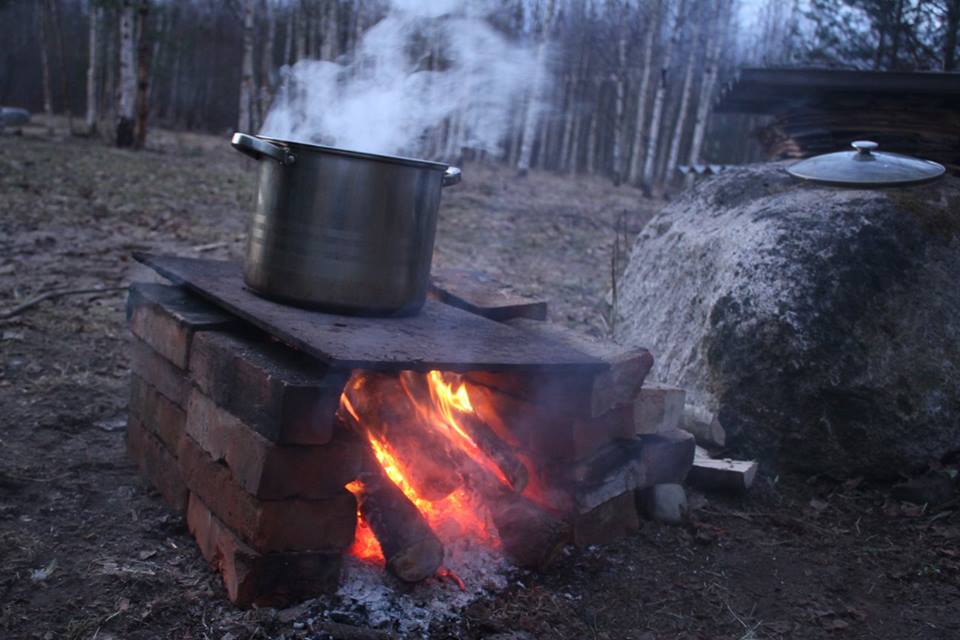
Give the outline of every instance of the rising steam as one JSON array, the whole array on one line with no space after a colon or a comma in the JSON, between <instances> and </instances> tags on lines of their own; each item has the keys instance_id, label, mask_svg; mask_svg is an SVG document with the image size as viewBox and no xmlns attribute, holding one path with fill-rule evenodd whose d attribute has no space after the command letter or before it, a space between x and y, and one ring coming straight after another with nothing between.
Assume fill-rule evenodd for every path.
<instances>
[{"instance_id":1,"label":"rising steam","mask_svg":"<svg viewBox=\"0 0 960 640\"><path fill-rule=\"evenodd\" d=\"M509 130L511 108L515 107L535 76L536 58L528 49L510 42L478 14L478 3L465 0L391 0L388 15L364 34L353 59L334 62L304 59L284 69L282 86L259 133L265 136L335 146L372 153L415 155L428 154L430 136L448 119L457 129L461 145L493 151Z\"/></svg>"}]
</instances>

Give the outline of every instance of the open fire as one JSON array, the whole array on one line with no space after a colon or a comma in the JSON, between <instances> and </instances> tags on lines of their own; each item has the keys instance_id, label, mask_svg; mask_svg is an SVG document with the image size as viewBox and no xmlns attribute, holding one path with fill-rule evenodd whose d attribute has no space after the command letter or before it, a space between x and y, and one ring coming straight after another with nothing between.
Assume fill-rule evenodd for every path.
<instances>
[{"instance_id":1,"label":"open fire","mask_svg":"<svg viewBox=\"0 0 960 640\"><path fill-rule=\"evenodd\" d=\"M354 372L341 397L340 418L370 444L363 475L346 487L358 497L359 520L352 554L361 559L385 564L399 578L412 582L446 570L442 566L444 548L455 542L480 545L488 549L503 550L520 564L544 564L562 543L563 525L533 500L534 474L529 462L506 435L502 421L489 420L497 429L479 417L467 384L460 375L433 371L425 374L407 371L396 375L368 372ZM493 410L482 413L496 416Z\"/></svg>"}]
</instances>

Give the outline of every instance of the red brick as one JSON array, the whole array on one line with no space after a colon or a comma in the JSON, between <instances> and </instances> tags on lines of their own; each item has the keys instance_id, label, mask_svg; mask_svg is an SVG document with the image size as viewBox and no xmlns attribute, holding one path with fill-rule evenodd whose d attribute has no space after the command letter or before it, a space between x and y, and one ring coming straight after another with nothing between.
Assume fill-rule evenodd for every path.
<instances>
[{"instance_id":1,"label":"red brick","mask_svg":"<svg viewBox=\"0 0 960 640\"><path fill-rule=\"evenodd\" d=\"M197 542L203 557L220 572L230 601L240 606L258 605L281 606L300 600L334 592L338 586L342 560L341 552L294 552L263 554L257 553L236 536L196 495L191 494L187 514L187 525Z\"/></svg>"},{"instance_id":2,"label":"red brick","mask_svg":"<svg viewBox=\"0 0 960 640\"><path fill-rule=\"evenodd\" d=\"M130 365L133 372L175 404L181 407L185 406L189 384L186 372L180 369L154 351L146 343L133 336L130 341Z\"/></svg>"},{"instance_id":3,"label":"red brick","mask_svg":"<svg viewBox=\"0 0 960 640\"><path fill-rule=\"evenodd\" d=\"M229 325L236 322L231 316L180 287L149 283L132 283L127 302L127 315L131 332L159 354L181 369L187 369L192 338L196 331Z\"/></svg>"},{"instance_id":4,"label":"red brick","mask_svg":"<svg viewBox=\"0 0 960 640\"><path fill-rule=\"evenodd\" d=\"M290 446L274 444L206 397L199 390L193 389L188 403L186 432L214 459L225 462L237 482L248 492L262 499L278 499L290 497L321 498L339 495L345 485L357 477L361 467L361 447L357 439L343 429L338 429L335 437L328 444L317 446Z\"/></svg>"},{"instance_id":5,"label":"red brick","mask_svg":"<svg viewBox=\"0 0 960 640\"><path fill-rule=\"evenodd\" d=\"M137 417L143 425L160 439L170 452L175 453L179 445L179 441L184 431L186 422L186 412L163 395L135 374L131 374L129 411L131 415Z\"/></svg>"},{"instance_id":6,"label":"red brick","mask_svg":"<svg viewBox=\"0 0 960 640\"><path fill-rule=\"evenodd\" d=\"M179 513L185 513L187 503L188 491L180 476L180 472L174 456L164 447L163 443L138 420L131 415L128 425L127 440L128 454L135 461L144 477L157 489L164 501L170 508Z\"/></svg>"},{"instance_id":7,"label":"red brick","mask_svg":"<svg viewBox=\"0 0 960 640\"><path fill-rule=\"evenodd\" d=\"M335 497L317 500L306 500L297 498L282 500L262 500L245 491L235 480L226 466L213 460L188 434L181 439L178 458L182 476L187 487L207 504L212 512L243 540L260 553L283 551L340 550L352 544L356 521L356 500L345 488Z\"/></svg>"},{"instance_id":8,"label":"red brick","mask_svg":"<svg viewBox=\"0 0 960 640\"><path fill-rule=\"evenodd\" d=\"M468 383L468 392L477 414L499 434L509 434L519 446L535 454L536 459L544 465L551 465L560 462L567 463L588 457L617 438L630 438L634 437L633 405L622 405L594 418L589 417L589 403L576 404L576 400L584 400L583 395L565 399L551 394L538 402L525 401L480 384Z\"/></svg>"},{"instance_id":9,"label":"red brick","mask_svg":"<svg viewBox=\"0 0 960 640\"><path fill-rule=\"evenodd\" d=\"M617 439L628 439L634 436L633 406L628 404L612 409L597 417L588 419L578 419L574 421L573 426L572 450L569 455L570 459L579 460L592 455L604 446Z\"/></svg>"},{"instance_id":10,"label":"red brick","mask_svg":"<svg viewBox=\"0 0 960 640\"><path fill-rule=\"evenodd\" d=\"M585 513L575 515L571 520L574 544L581 547L596 544L605 544L638 531L640 527L639 517L633 490L614 498Z\"/></svg>"},{"instance_id":11,"label":"red brick","mask_svg":"<svg viewBox=\"0 0 960 640\"><path fill-rule=\"evenodd\" d=\"M590 377L581 376L582 384L590 390L589 407L589 416L596 418L624 405L631 404L637 396L654 362L652 355L646 348L627 348L613 342L596 338L550 322L536 322L522 317L505 322L514 328L556 341L606 363L608 368ZM533 392L538 392L535 386Z\"/></svg>"},{"instance_id":12,"label":"red brick","mask_svg":"<svg viewBox=\"0 0 960 640\"><path fill-rule=\"evenodd\" d=\"M350 372L332 370L316 360L277 343L237 333L219 332L202 332L195 337L192 349L190 371L196 385L219 405L248 424L269 440L285 444L326 444L333 436L334 416L339 405L339 398Z\"/></svg>"}]
</instances>

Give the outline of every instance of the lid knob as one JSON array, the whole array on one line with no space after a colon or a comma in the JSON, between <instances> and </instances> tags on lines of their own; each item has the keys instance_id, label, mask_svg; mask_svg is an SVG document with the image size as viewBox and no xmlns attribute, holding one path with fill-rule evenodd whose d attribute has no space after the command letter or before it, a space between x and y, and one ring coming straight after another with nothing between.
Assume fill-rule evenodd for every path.
<instances>
[{"instance_id":1,"label":"lid knob","mask_svg":"<svg viewBox=\"0 0 960 640\"><path fill-rule=\"evenodd\" d=\"M852 141L851 146L858 151L859 154L870 155L872 151L876 150L879 146L877 142L862 140Z\"/></svg>"}]
</instances>

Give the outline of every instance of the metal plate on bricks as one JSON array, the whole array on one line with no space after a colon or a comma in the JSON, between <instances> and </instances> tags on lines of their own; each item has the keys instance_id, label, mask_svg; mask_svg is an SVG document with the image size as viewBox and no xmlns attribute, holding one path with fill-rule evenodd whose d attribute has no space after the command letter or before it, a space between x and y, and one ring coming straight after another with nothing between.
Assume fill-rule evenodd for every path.
<instances>
[{"instance_id":1,"label":"metal plate on bricks","mask_svg":"<svg viewBox=\"0 0 960 640\"><path fill-rule=\"evenodd\" d=\"M245 287L240 263L135 253L134 258L173 282L183 285L209 301L253 324L281 341L334 367L391 370L502 371L511 370L591 374L607 369L607 364L558 342L530 334L434 300L428 300L418 316L382 318L332 314L285 305L260 297Z\"/></svg>"}]
</instances>

